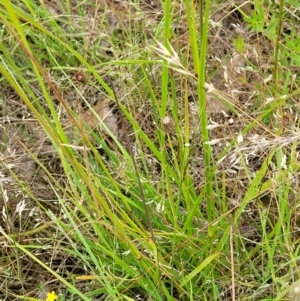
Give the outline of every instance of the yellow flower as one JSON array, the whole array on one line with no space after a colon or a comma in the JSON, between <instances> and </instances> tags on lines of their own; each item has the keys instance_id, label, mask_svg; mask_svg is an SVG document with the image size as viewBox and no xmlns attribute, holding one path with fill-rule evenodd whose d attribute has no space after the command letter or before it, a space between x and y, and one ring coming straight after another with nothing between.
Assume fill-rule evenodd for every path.
<instances>
[{"instance_id":1,"label":"yellow flower","mask_svg":"<svg viewBox=\"0 0 300 301\"><path fill-rule=\"evenodd\" d=\"M47 297L46 301L56 301L54 300L58 299L58 297L53 290L51 293L49 293L51 292L47 293Z\"/></svg>"}]
</instances>

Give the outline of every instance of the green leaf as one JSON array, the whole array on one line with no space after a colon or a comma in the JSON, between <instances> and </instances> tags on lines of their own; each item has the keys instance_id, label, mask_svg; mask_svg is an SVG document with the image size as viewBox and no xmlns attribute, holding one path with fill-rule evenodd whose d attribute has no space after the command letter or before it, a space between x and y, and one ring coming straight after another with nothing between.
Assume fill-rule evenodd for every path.
<instances>
[{"instance_id":1,"label":"green leaf","mask_svg":"<svg viewBox=\"0 0 300 301\"><path fill-rule=\"evenodd\" d=\"M186 276L180 284L180 286L183 286L190 281L198 274L212 261L217 257L223 253L218 252L208 257L203 261L201 263L198 267L194 269L191 273Z\"/></svg>"}]
</instances>

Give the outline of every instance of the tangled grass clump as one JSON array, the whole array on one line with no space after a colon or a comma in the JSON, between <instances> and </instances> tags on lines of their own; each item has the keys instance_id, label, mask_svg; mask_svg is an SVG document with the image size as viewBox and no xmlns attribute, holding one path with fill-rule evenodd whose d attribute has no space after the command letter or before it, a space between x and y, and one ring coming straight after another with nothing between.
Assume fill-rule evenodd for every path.
<instances>
[{"instance_id":1,"label":"tangled grass clump","mask_svg":"<svg viewBox=\"0 0 300 301\"><path fill-rule=\"evenodd\" d=\"M288 289L281 283L290 283L299 273L299 220L300 188L299 117L300 83L298 73L300 64L297 58L299 23L294 22L298 11L294 1L283 1L275 8L264 0L248 1L159 1L73 0L69 1L3 0L0 4L0 61L0 209L2 216L0 220L0 300L83 300L87 301L112 300L170 301L209 300L281 300L287 297ZM300 288L295 284L290 287L289 297L294 301L299 300Z\"/></svg>"}]
</instances>

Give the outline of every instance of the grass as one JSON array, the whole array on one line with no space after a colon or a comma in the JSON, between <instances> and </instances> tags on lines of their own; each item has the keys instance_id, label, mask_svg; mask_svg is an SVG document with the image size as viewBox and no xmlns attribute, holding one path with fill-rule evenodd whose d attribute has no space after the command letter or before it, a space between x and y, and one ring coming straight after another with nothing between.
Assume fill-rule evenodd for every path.
<instances>
[{"instance_id":1,"label":"grass","mask_svg":"<svg viewBox=\"0 0 300 301\"><path fill-rule=\"evenodd\" d=\"M299 196L298 129L299 71L298 50L297 1L279 1L278 10L261 0L248 12L240 5L220 9L223 4L213 0L197 3L166 0L155 9L150 9L146 2L130 1L104 7L88 1L74 5L69 1L61 3L62 11L54 16L49 6L31 1L5 1L0 5L1 31L1 158L1 220L0 300L54 300L55 295L61 300L276 300L298 299L299 233ZM109 101L109 110L97 112L96 101ZM240 31L231 29L233 12L241 27ZM112 119L122 130L115 131Z\"/></svg>"}]
</instances>

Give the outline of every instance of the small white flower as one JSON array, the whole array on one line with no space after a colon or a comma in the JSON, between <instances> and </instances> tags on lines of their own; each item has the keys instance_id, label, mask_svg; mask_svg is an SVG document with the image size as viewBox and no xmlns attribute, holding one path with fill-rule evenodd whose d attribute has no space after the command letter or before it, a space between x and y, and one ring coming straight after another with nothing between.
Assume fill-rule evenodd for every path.
<instances>
[{"instance_id":1,"label":"small white flower","mask_svg":"<svg viewBox=\"0 0 300 301\"><path fill-rule=\"evenodd\" d=\"M26 206L25 200L23 200L17 204L16 208L15 213L19 213L20 214L25 210Z\"/></svg>"},{"instance_id":2,"label":"small white flower","mask_svg":"<svg viewBox=\"0 0 300 301\"><path fill-rule=\"evenodd\" d=\"M6 212L5 207L3 207L2 212L2 217L4 222L6 222L7 218L7 216Z\"/></svg>"},{"instance_id":3,"label":"small white flower","mask_svg":"<svg viewBox=\"0 0 300 301\"><path fill-rule=\"evenodd\" d=\"M272 77L272 75L268 76L267 78L265 78L263 82L265 83L263 84L269 83L267 82L271 81Z\"/></svg>"},{"instance_id":4,"label":"small white flower","mask_svg":"<svg viewBox=\"0 0 300 301\"><path fill-rule=\"evenodd\" d=\"M238 144L243 142L243 137L242 133L239 133L238 137L237 138L237 142Z\"/></svg>"},{"instance_id":5,"label":"small white flower","mask_svg":"<svg viewBox=\"0 0 300 301\"><path fill-rule=\"evenodd\" d=\"M125 256L126 256L130 254L131 252L131 250L126 250L128 251L125 251L121 254Z\"/></svg>"},{"instance_id":6,"label":"small white flower","mask_svg":"<svg viewBox=\"0 0 300 301\"><path fill-rule=\"evenodd\" d=\"M283 155L281 162L281 168L283 169L287 169L287 164L286 166L287 160L287 156L285 155Z\"/></svg>"},{"instance_id":7,"label":"small white flower","mask_svg":"<svg viewBox=\"0 0 300 301\"><path fill-rule=\"evenodd\" d=\"M168 125L171 121L171 118L169 116L165 116L162 120L162 122L164 125Z\"/></svg>"},{"instance_id":8,"label":"small white flower","mask_svg":"<svg viewBox=\"0 0 300 301\"><path fill-rule=\"evenodd\" d=\"M215 139L205 142L205 144L210 145L214 145L220 142L222 140L220 139Z\"/></svg>"},{"instance_id":9,"label":"small white flower","mask_svg":"<svg viewBox=\"0 0 300 301\"><path fill-rule=\"evenodd\" d=\"M6 236L6 234L3 228L0 226L0 233L5 236Z\"/></svg>"},{"instance_id":10,"label":"small white flower","mask_svg":"<svg viewBox=\"0 0 300 301\"><path fill-rule=\"evenodd\" d=\"M210 93L215 91L216 90L213 84L209 83L205 83L204 86L205 89L207 89L207 93Z\"/></svg>"},{"instance_id":11,"label":"small white flower","mask_svg":"<svg viewBox=\"0 0 300 301\"><path fill-rule=\"evenodd\" d=\"M219 126L218 124L211 124L207 126L207 129L210 130L220 127Z\"/></svg>"},{"instance_id":12,"label":"small white flower","mask_svg":"<svg viewBox=\"0 0 300 301\"><path fill-rule=\"evenodd\" d=\"M3 198L5 203L7 203L9 199L8 198L7 191L5 188L3 191Z\"/></svg>"},{"instance_id":13,"label":"small white flower","mask_svg":"<svg viewBox=\"0 0 300 301\"><path fill-rule=\"evenodd\" d=\"M234 122L234 119L232 118L231 117L228 121L228 122L231 126Z\"/></svg>"},{"instance_id":14,"label":"small white flower","mask_svg":"<svg viewBox=\"0 0 300 301\"><path fill-rule=\"evenodd\" d=\"M157 203L156 207L156 211L159 213L164 212L164 204L162 201L161 203Z\"/></svg>"},{"instance_id":15,"label":"small white flower","mask_svg":"<svg viewBox=\"0 0 300 301\"><path fill-rule=\"evenodd\" d=\"M33 207L30 212L29 215L29 217L33 216L34 212L36 209L36 207Z\"/></svg>"},{"instance_id":16,"label":"small white flower","mask_svg":"<svg viewBox=\"0 0 300 301\"><path fill-rule=\"evenodd\" d=\"M268 97L270 98L266 98L266 104L273 102L275 99L274 97Z\"/></svg>"},{"instance_id":17,"label":"small white flower","mask_svg":"<svg viewBox=\"0 0 300 301\"><path fill-rule=\"evenodd\" d=\"M300 301L300 284L296 282L297 283L292 284L289 290L289 297L291 301Z\"/></svg>"}]
</instances>

